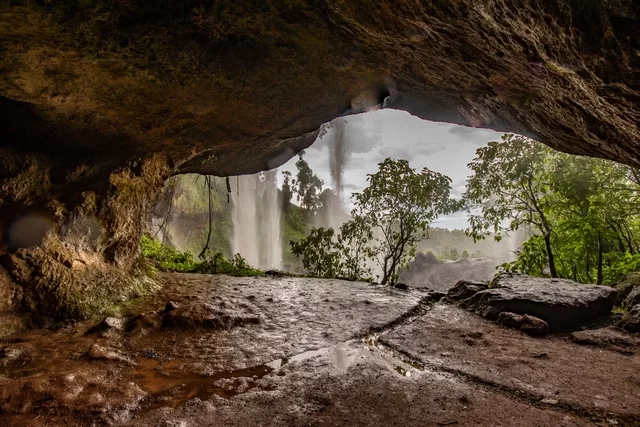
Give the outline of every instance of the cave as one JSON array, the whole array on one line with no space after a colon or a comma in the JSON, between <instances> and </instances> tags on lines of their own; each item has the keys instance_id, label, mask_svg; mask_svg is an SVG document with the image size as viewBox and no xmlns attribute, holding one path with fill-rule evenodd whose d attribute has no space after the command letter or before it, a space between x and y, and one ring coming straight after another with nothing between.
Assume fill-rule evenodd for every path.
<instances>
[{"instance_id":1,"label":"cave","mask_svg":"<svg viewBox=\"0 0 640 427\"><path fill-rule=\"evenodd\" d=\"M338 118L380 109L403 110L422 119L524 135L562 152L612 160L640 168L640 3L633 0L437 0L421 1L307 0L262 2L219 0L194 1L102 0L11 0L0 5L0 332L91 318L98 310L158 289L139 256L142 230L165 182L174 175L197 174L222 177L252 174L281 166L316 140L324 124ZM28 321L18 320L14 312L29 313Z\"/></svg>"}]
</instances>

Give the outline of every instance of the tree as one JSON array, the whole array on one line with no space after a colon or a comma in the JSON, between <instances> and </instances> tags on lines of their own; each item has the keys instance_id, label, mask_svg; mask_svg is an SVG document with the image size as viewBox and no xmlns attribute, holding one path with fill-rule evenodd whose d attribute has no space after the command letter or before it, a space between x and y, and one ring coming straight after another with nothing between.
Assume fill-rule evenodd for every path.
<instances>
[{"instance_id":1,"label":"tree","mask_svg":"<svg viewBox=\"0 0 640 427\"><path fill-rule=\"evenodd\" d=\"M282 173L284 177L281 191L282 197L282 201L283 211L287 212L291 203L294 193L294 186L295 182L292 182L292 176L291 172L287 171L283 171Z\"/></svg>"},{"instance_id":2,"label":"tree","mask_svg":"<svg viewBox=\"0 0 640 427\"><path fill-rule=\"evenodd\" d=\"M470 226L468 232L475 240L482 239L493 232L498 241L504 233L512 232L527 224L536 228L543 237L550 275L558 278L551 241L553 226L548 214L550 203L550 190L548 184L548 170L545 166L548 148L526 137L506 133L500 142L492 142L476 151L476 156L469 166L473 174L468 180L464 198L471 214L469 218ZM474 213L480 210L480 214Z\"/></svg>"},{"instance_id":3,"label":"tree","mask_svg":"<svg viewBox=\"0 0 640 427\"><path fill-rule=\"evenodd\" d=\"M449 196L451 180L446 176L424 168L420 173L411 168L407 160L393 160L387 157L379 166L378 172L368 175L368 187L362 192L353 195L355 206L351 216L362 219L374 231L370 249L382 271L381 284L396 283L399 268L406 265L410 257L415 256L415 244L428 236L428 228L431 222L441 215L450 213L459 209L459 204Z\"/></svg>"},{"instance_id":4,"label":"tree","mask_svg":"<svg viewBox=\"0 0 640 427\"><path fill-rule=\"evenodd\" d=\"M462 260L463 259L467 259L471 257L470 256L467 250L464 250L461 255Z\"/></svg>"},{"instance_id":5,"label":"tree","mask_svg":"<svg viewBox=\"0 0 640 427\"><path fill-rule=\"evenodd\" d=\"M313 229L308 237L299 242L291 242L292 252L301 257L304 265L312 274L323 277L343 277L355 280L372 273L367 261L378 263L381 270L381 284L395 284L399 269L407 264L409 259L415 254L415 244L428 236L429 224L440 215L456 211L461 205L450 197L450 178L424 168L420 173L409 166L407 160L392 160L388 158L380 164L378 172L368 175L369 186L361 193L353 195L355 207L352 211L352 220L344 224L335 239L333 229Z\"/></svg>"},{"instance_id":6,"label":"tree","mask_svg":"<svg viewBox=\"0 0 640 427\"><path fill-rule=\"evenodd\" d=\"M303 208L310 212L312 212L319 207L320 203L319 196L322 189L323 183L313 172L309 165L304 159L304 152L299 153L299 159L296 163L297 175L295 183L297 186L296 190L297 196L297 200Z\"/></svg>"},{"instance_id":7,"label":"tree","mask_svg":"<svg viewBox=\"0 0 640 427\"><path fill-rule=\"evenodd\" d=\"M584 283L610 284L619 279L621 274L637 269L640 265L640 257L637 253L638 243L640 195L638 175L635 169L609 161L561 153L526 138L512 135L505 135L501 143L493 142L477 151L477 156L470 165L475 174L468 181L465 198L472 213L468 233L475 238L483 238L490 230L499 234L525 226L533 233L520 250L516 261L502 265L503 269L528 274L567 278Z\"/></svg>"}]
</instances>

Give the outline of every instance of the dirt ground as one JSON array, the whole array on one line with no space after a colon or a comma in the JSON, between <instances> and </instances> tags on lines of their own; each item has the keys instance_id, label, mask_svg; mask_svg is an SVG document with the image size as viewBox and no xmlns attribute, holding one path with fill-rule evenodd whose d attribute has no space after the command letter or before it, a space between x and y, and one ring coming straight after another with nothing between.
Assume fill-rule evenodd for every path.
<instances>
[{"instance_id":1,"label":"dirt ground","mask_svg":"<svg viewBox=\"0 0 640 427\"><path fill-rule=\"evenodd\" d=\"M539 340L501 327L458 308L434 302L427 293L417 290L404 291L366 284L327 280L288 278L235 278L220 276L164 274L165 287L157 294L129 305L123 322L115 319L97 329L95 321L71 325L55 330L26 331L0 339L0 426L115 425L140 426L406 426L537 426L640 425L640 357L632 350L626 354L597 347L579 346L562 335Z\"/></svg>"}]
</instances>

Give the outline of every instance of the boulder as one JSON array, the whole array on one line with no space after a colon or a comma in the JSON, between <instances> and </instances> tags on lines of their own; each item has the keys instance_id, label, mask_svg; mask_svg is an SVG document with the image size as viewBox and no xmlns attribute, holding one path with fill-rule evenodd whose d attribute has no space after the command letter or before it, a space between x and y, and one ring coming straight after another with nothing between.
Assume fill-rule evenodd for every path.
<instances>
[{"instance_id":1,"label":"boulder","mask_svg":"<svg viewBox=\"0 0 640 427\"><path fill-rule=\"evenodd\" d=\"M497 320L501 312L510 312L518 314L527 314L544 320L552 331L565 331L577 328L597 318L609 315L613 307L617 292L612 287L604 286L579 284L570 280L539 278L516 274L506 273L497 277L492 283L492 287L475 293L461 302L461 306L477 313L490 320Z\"/></svg>"},{"instance_id":2,"label":"boulder","mask_svg":"<svg viewBox=\"0 0 640 427\"><path fill-rule=\"evenodd\" d=\"M527 334L536 337L543 337L549 334L549 325L543 320L534 316L526 315L522 315L510 312L501 312L498 318L498 323L499 323L506 327L518 329Z\"/></svg>"},{"instance_id":3,"label":"boulder","mask_svg":"<svg viewBox=\"0 0 640 427\"><path fill-rule=\"evenodd\" d=\"M616 304L624 307L632 307L637 304L640 304L640 272L633 272L625 275L615 286L615 288L618 293L616 301Z\"/></svg>"},{"instance_id":4,"label":"boulder","mask_svg":"<svg viewBox=\"0 0 640 427\"><path fill-rule=\"evenodd\" d=\"M640 303L632 307L624 317L618 325L627 331L632 333L636 333L640 332Z\"/></svg>"},{"instance_id":5,"label":"boulder","mask_svg":"<svg viewBox=\"0 0 640 427\"><path fill-rule=\"evenodd\" d=\"M447 300L451 302L457 302L465 300L471 297L477 293L484 290L488 288L487 284L482 282L478 282L464 281L460 281L447 292Z\"/></svg>"},{"instance_id":6,"label":"boulder","mask_svg":"<svg viewBox=\"0 0 640 427\"><path fill-rule=\"evenodd\" d=\"M622 329L617 327L607 327L597 329L580 331L572 333L569 338L575 343L582 345L595 346L619 352L623 354L633 354L635 349L640 343L639 339L627 333Z\"/></svg>"}]
</instances>

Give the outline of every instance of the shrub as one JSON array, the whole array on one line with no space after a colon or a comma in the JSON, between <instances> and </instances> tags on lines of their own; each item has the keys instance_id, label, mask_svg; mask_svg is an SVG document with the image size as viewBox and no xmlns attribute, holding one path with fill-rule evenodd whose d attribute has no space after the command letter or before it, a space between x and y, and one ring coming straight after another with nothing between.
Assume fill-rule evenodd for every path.
<instances>
[{"instance_id":1,"label":"shrub","mask_svg":"<svg viewBox=\"0 0 640 427\"><path fill-rule=\"evenodd\" d=\"M263 275L262 271L251 267L240 254L236 254L232 260L227 259L222 253L212 253L207 250L200 261L196 261L191 253L187 252L181 252L161 244L161 243L147 236L143 236L141 243L142 256L157 261L160 268L167 271L189 273L214 274L224 274L241 277L244 276L254 276Z\"/></svg>"}]
</instances>

